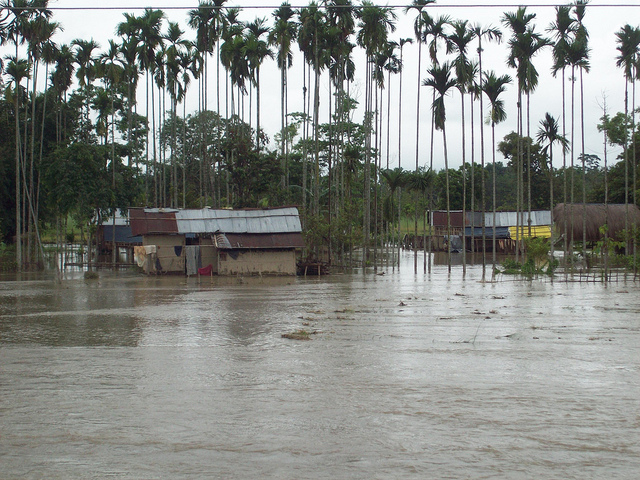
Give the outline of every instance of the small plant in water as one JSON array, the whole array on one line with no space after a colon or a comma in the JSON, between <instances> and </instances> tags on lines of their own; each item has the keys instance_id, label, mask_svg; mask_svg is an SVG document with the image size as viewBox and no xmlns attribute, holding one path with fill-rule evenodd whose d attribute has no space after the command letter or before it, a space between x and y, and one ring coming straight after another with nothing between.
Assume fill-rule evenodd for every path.
<instances>
[{"instance_id":1,"label":"small plant in water","mask_svg":"<svg viewBox=\"0 0 640 480\"><path fill-rule=\"evenodd\" d=\"M521 271L522 265L518 262L512 259L506 259L502 264L504 271L503 269L502 273L507 274L517 274L521 273Z\"/></svg>"}]
</instances>

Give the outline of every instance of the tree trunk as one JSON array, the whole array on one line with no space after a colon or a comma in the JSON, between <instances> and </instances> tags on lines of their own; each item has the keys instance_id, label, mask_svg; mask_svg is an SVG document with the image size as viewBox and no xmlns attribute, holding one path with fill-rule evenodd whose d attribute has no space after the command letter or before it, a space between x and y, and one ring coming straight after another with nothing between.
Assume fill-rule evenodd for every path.
<instances>
[{"instance_id":1,"label":"tree trunk","mask_svg":"<svg viewBox=\"0 0 640 480\"><path fill-rule=\"evenodd\" d=\"M418 173L419 165L420 125L420 103L421 81L421 74L422 42L420 38L418 41L418 78L416 98L416 137L415 160L415 172ZM417 222L417 215L418 201L416 198L415 206L416 210L415 214L416 216L415 220L414 239L414 273L417 273L417 235L418 231ZM430 244L431 242L431 235L430 237ZM432 195L430 195L431 200Z\"/></svg>"},{"instance_id":2,"label":"tree trunk","mask_svg":"<svg viewBox=\"0 0 640 480\"><path fill-rule=\"evenodd\" d=\"M485 177L485 163L484 132L484 122L483 103L482 90L479 95L480 107L480 148L481 170L481 210L482 218L481 222L482 232L482 281L486 281L486 200ZM479 54L479 83L482 88L483 84L482 55L481 36L479 36L479 46L478 50Z\"/></svg>"},{"instance_id":3,"label":"tree trunk","mask_svg":"<svg viewBox=\"0 0 640 480\"><path fill-rule=\"evenodd\" d=\"M20 153L20 128L19 119L20 115L19 104L19 93L20 89L17 80L16 82L14 97L15 132L15 192L16 214L16 264L18 273L22 270L23 261L22 256L22 229L21 192L22 186L20 172L21 168Z\"/></svg>"}]
</instances>

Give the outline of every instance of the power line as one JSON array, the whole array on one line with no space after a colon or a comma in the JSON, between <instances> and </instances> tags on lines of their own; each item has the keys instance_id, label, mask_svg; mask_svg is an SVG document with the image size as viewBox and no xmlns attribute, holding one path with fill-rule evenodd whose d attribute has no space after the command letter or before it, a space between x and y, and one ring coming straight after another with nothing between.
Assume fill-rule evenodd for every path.
<instances>
[{"instance_id":1,"label":"power line","mask_svg":"<svg viewBox=\"0 0 640 480\"><path fill-rule=\"evenodd\" d=\"M66 7L50 6L43 10L56 11L134 11L149 9L166 10L192 10L196 9L215 10L225 10L231 8L238 8L244 10L261 10L265 9L274 10L279 8L283 5L254 5L250 6L232 5L219 6L211 5L181 6L172 5L168 6L103 6L70 6ZM475 9L482 8L518 8L524 6L520 4L497 4L493 3L477 4L469 4L455 3L441 4L433 3L424 7L428 10L432 9L461 8L471 8ZM640 3L626 4L606 4L588 3L587 8L619 8L640 7ZM527 4L526 8L553 8L563 6L573 6L566 3L547 3ZM361 9L363 5L316 5L320 9L341 9L346 8ZM8 10L17 11L42 11L41 7L26 6L22 7L4 7ZM378 5L386 8L401 9L413 7L409 4L398 4L394 5ZM289 5L293 9L301 9L311 6L307 5Z\"/></svg>"}]
</instances>

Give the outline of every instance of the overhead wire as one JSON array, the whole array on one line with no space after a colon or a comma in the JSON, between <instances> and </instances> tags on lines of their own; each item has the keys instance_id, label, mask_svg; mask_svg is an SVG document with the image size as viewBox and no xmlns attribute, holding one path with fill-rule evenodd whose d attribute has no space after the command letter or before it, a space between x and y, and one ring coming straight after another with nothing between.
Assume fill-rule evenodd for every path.
<instances>
[{"instance_id":1,"label":"overhead wire","mask_svg":"<svg viewBox=\"0 0 640 480\"><path fill-rule=\"evenodd\" d=\"M239 8L245 10L262 10L267 9L271 10L281 8L282 4L266 5L228 5L218 6L204 3L192 6L178 5L156 6L151 5L141 6L124 6L102 5L90 6L86 5L64 6L47 6L45 10L56 11L114 11L126 11L152 9L163 10L188 10L199 9L222 10L233 8ZM426 5L426 9L467 8L475 9L480 8L516 8L524 6L528 8L553 8L563 6L567 6L567 2L555 2L553 3L529 3L525 5L517 3L506 4L488 3L448 3L444 4L434 3ZM614 4L596 3L588 3L587 8L619 8L640 7L640 2L634 3L618 3ZM318 9L341 9L346 8L359 9L363 5L335 5L317 4ZM4 7L13 11L28 10L42 10L42 7L30 6ZM402 9L411 8L413 4L387 4L378 6L395 9ZM301 4L299 5L288 5L293 9L307 8L311 4Z\"/></svg>"}]
</instances>

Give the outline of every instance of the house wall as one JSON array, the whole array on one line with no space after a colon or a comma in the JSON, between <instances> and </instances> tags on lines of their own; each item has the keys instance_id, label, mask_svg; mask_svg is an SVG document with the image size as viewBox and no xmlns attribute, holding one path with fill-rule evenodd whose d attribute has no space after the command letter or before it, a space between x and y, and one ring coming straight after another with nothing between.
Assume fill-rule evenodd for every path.
<instances>
[{"instance_id":1,"label":"house wall","mask_svg":"<svg viewBox=\"0 0 640 480\"><path fill-rule=\"evenodd\" d=\"M201 238L200 242L201 250L201 257L202 267L205 267L211 264L213 273L218 273L218 257L217 248L215 247L211 238Z\"/></svg>"},{"instance_id":2,"label":"house wall","mask_svg":"<svg viewBox=\"0 0 640 480\"><path fill-rule=\"evenodd\" d=\"M185 243L185 235L145 235L143 238L143 245L155 245L157 249L155 258L150 261L147 273L185 273L185 253L184 249ZM176 254L176 247L178 247L179 255ZM156 269L159 261L160 270Z\"/></svg>"},{"instance_id":3,"label":"house wall","mask_svg":"<svg viewBox=\"0 0 640 480\"><path fill-rule=\"evenodd\" d=\"M235 275L239 274L250 275L260 274L279 275L296 275L296 259L295 250L269 250L235 251L238 257L234 259L228 252L220 252L219 257L219 265L218 273L221 275Z\"/></svg>"}]
</instances>

